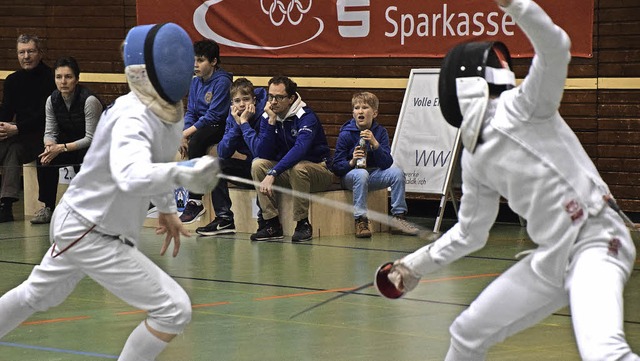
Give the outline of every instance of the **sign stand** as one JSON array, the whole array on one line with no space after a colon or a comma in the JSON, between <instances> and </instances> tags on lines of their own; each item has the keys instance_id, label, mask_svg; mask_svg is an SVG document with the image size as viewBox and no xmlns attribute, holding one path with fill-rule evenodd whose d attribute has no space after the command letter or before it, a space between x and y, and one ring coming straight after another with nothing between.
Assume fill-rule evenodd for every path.
<instances>
[{"instance_id":1,"label":"sign stand","mask_svg":"<svg viewBox=\"0 0 640 361\"><path fill-rule=\"evenodd\" d=\"M460 140L460 131L458 131L454 145L453 157L450 163L449 169L447 171L447 176L445 182L445 188L447 191L441 196L438 213L437 217L435 222L433 231L437 233L439 231L442 221L446 205L447 198L447 194L448 194L453 205L455 214L458 215L458 209L453 190L453 184L452 179L454 170L457 164L457 161L460 150L459 148Z\"/></svg>"},{"instance_id":2,"label":"sign stand","mask_svg":"<svg viewBox=\"0 0 640 361\"><path fill-rule=\"evenodd\" d=\"M452 183L460 145L459 129L448 124L441 113L438 89L439 69L412 69L407 85L392 144L391 152L395 164L405 172L405 192L411 192L441 195L440 205L433 232L438 232L441 225L447 198L450 197L457 212Z\"/></svg>"}]
</instances>

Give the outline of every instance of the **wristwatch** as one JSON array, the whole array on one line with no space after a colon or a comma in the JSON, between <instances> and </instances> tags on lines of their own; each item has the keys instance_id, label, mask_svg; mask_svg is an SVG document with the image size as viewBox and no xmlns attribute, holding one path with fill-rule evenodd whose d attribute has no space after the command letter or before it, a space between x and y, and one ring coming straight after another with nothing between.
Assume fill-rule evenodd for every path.
<instances>
[{"instance_id":1,"label":"wristwatch","mask_svg":"<svg viewBox=\"0 0 640 361\"><path fill-rule=\"evenodd\" d=\"M67 152L68 151L67 144L65 143L63 144L64 148L64 152Z\"/></svg>"},{"instance_id":2,"label":"wristwatch","mask_svg":"<svg viewBox=\"0 0 640 361\"><path fill-rule=\"evenodd\" d=\"M268 170L268 173L267 171L266 175L270 175L276 177L278 175L276 170L272 168L273 169Z\"/></svg>"}]
</instances>

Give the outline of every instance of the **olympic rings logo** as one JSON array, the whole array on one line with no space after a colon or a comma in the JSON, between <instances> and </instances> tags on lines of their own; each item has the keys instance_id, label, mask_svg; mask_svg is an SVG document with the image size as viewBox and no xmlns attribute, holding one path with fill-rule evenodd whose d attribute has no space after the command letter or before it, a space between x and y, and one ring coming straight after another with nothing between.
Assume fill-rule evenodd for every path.
<instances>
[{"instance_id":1,"label":"olympic rings logo","mask_svg":"<svg viewBox=\"0 0 640 361\"><path fill-rule=\"evenodd\" d=\"M272 25L279 26L283 24L285 20L288 20L291 25L297 25L302 21L303 17L310 9L312 5L312 0L310 0L305 9L301 0L291 0L285 8L285 2L281 0L272 0L268 10L264 5L265 0L260 0L262 10L264 14L269 15ZM292 11L296 6L299 16L296 20L292 19Z\"/></svg>"},{"instance_id":2,"label":"olympic rings logo","mask_svg":"<svg viewBox=\"0 0 640 361\"><path fill-rule=\"evenodd\" d=\"M202 5L198 6L194 11L193 16L193 24L197 32L206 38L214 40L219 44L242 49L259 50L276 51L292 47L309 42L320 36L324 29L324 24L323 20L317 17L312 17L317 23L318 28L314 34L305 39L300 40L285 44L277 45L255 44L240 42L226 37L218 33L210 27L207 21L207 14L211 8L225 0L205 0ZM305 8L303 4L304 0L292 0L285 6L286 0L261 0L261 7L263 12L269 16L273 25L280 26L287 19L293 26L298 25L302 20L305 14L308 13L312 5L312 0L308 0L308 4ZM295 20L291 13L299 12L299 16ZM269 4L268 10L265 3Z\"/></svg>"}]
</instances>

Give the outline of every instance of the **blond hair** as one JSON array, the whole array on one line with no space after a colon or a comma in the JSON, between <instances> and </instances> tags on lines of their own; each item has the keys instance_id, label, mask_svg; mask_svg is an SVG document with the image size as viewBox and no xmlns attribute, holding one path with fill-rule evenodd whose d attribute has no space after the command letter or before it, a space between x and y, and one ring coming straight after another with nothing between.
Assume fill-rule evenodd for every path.
<instances>
[{"instance_id":1,"label":"blond hair","mask_svg":"<svg viewBox=\"0 0 640 361\"><path fill-rule=\"evenodd\" d=\"M358 92L353 95L352 100L352 107L359 103L363 103L368 105L375 111L377 111L379 106L379 100L376 95L370 92Z\"/></svg>"}]
</instances>

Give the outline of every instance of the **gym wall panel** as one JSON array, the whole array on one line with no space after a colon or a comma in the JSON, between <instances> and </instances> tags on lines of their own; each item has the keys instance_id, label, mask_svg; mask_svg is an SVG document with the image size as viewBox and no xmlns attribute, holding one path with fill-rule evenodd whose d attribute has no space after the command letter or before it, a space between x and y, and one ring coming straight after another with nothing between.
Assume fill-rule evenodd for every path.
<instances>
[{"instance_id":1,"label":"gym wall panel","mask_svg":"<svg viewBox=\"0 0 640 361\"><path fill-rule=\"evenodd\" d=\"M637 186L640 180L640 69L640 0L594 0L593 58L573 58L569 67L569 78L560 111L577 135L611 187L612 191L625 211L640 212L640 192ZM3 0L0 4L0 83L18 66L15 51L15 38L21 33L35 33L46 40L46 62L51 65L58 56L71 55L77 58L82 69L81 81L108 103L129 90L122 75L123 67L119 47L128 29L136 24L136 0ZM404 87L412 68L439 68L442 59L426 58L394 58L392 54L385 58L341 59L278 59L227 57L222 53L222 67L238 76L248 76L256 85L264 86L270 77L277 74L288 75L299 83L301 96L319 115L325 125L330 145L334 146L340 126L351 117L351 95L358 90L369 90L377 94L381 101L379 121L393 137L404 94ZM531 59L515 59L514 66L515 75L521 80L527 73ZM414 199L429 199L420 195L410 195Z\"/></svg>"}]
</instances>

